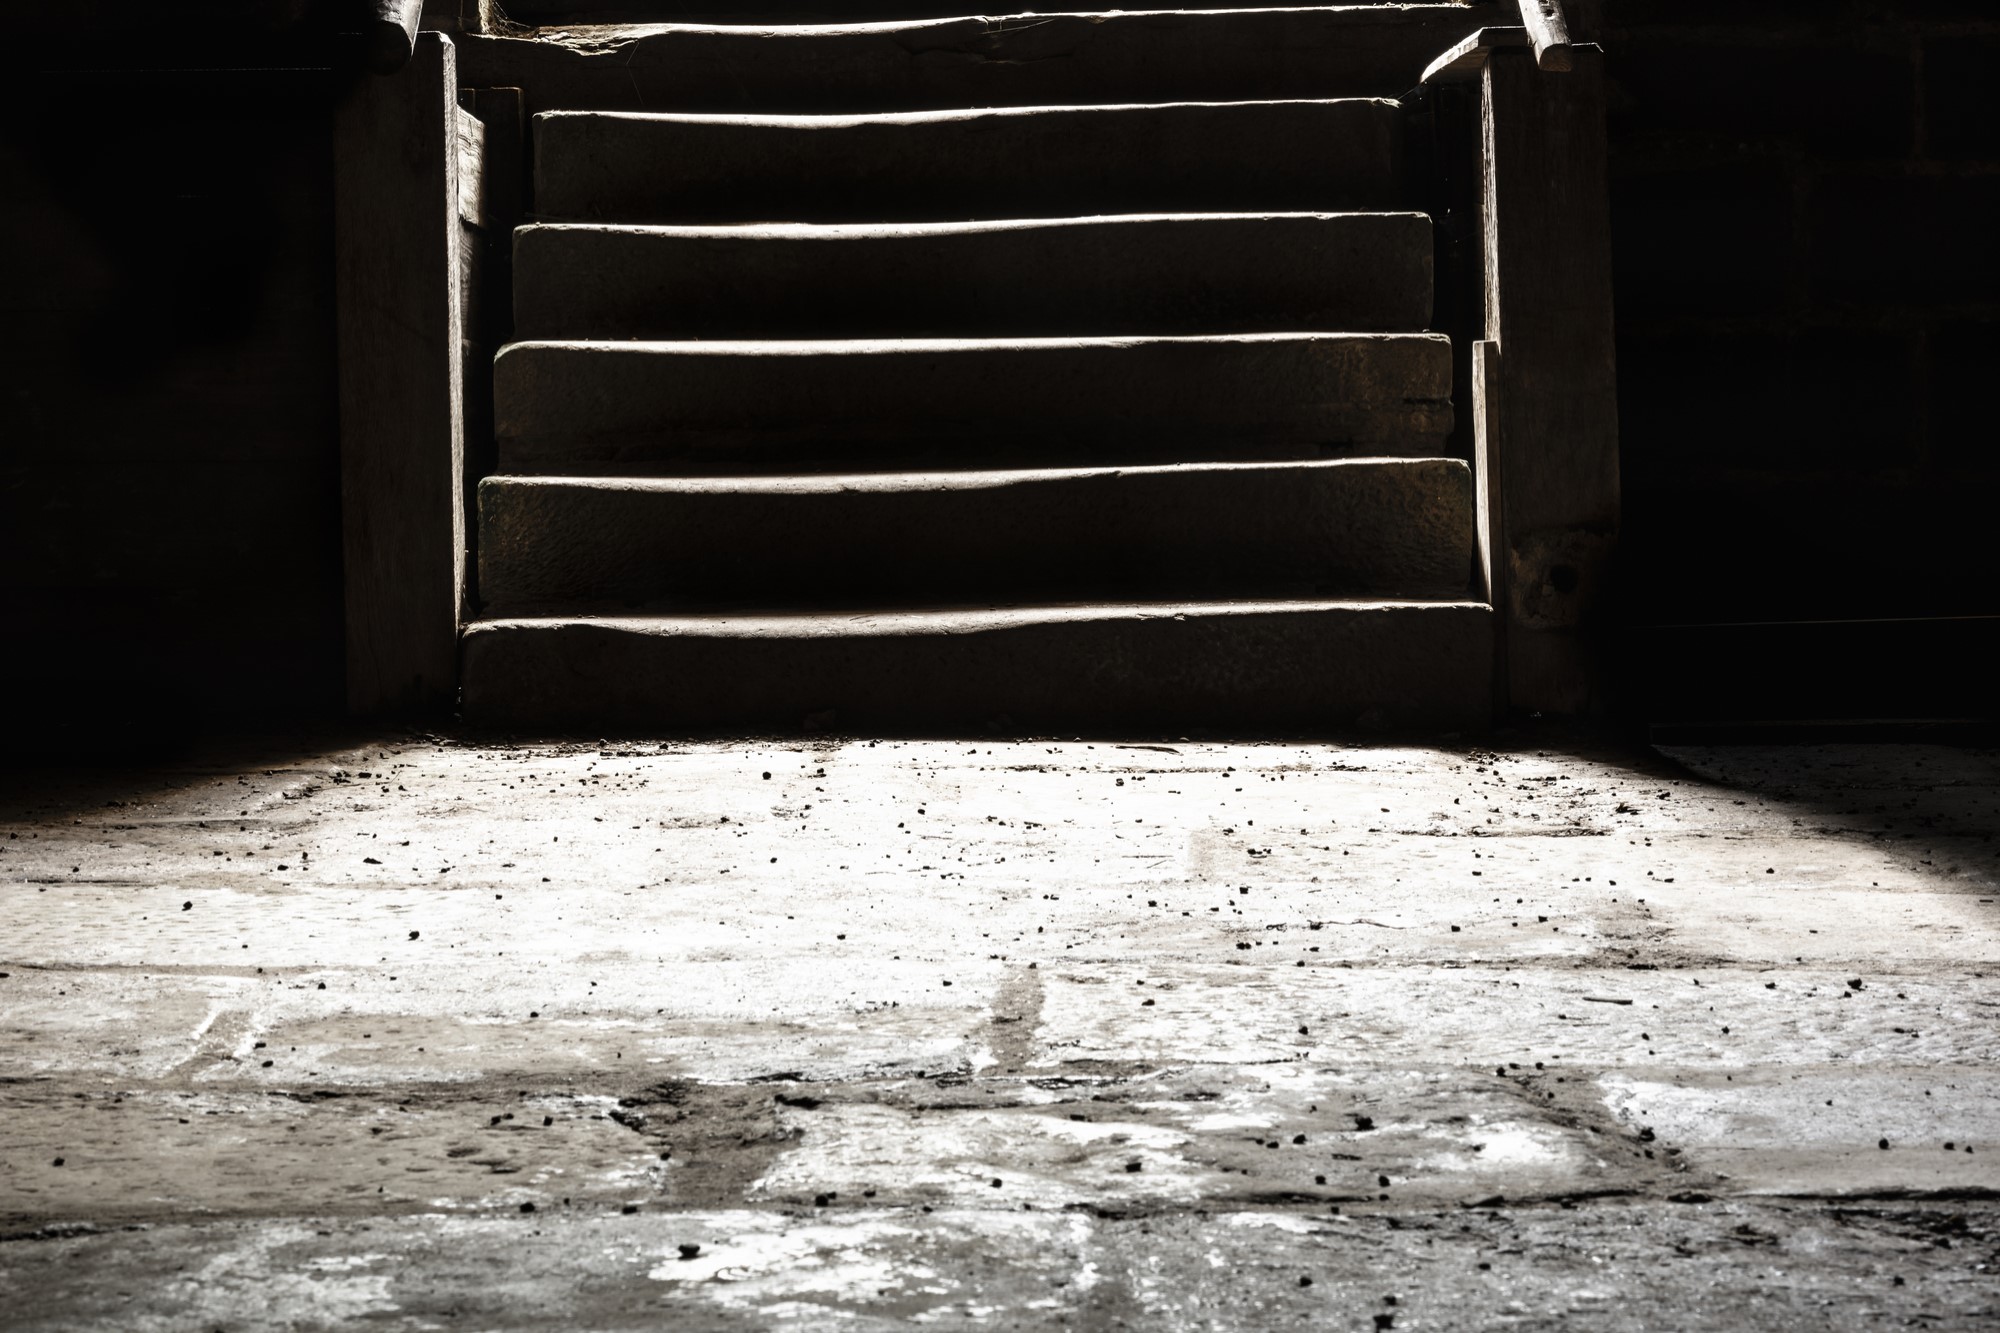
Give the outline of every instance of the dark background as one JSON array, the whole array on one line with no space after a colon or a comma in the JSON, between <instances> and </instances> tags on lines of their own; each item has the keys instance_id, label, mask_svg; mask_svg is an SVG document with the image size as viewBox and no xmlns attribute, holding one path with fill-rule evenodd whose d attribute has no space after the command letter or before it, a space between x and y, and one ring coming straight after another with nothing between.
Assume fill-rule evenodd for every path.
<instances>
[{"instance_id":1,"label":"dark background","mask_svg":"<svg viewBox=\"0 0 2000 1333\"><path fill-rule=\"evenodd\" d=\"M1623 708L1654 721L1727 710L1853 716L1960 716L1985 706L1986 616L2000 611L1987 513L1998 464L1987 388L2000 348L2000 138L1991 71L2000 67L2000 16L1991 0L1601 0L1608 62L1626 528L1614 629L1625 644ZM342 709L342 620L331 219L331 112L343 75L342 7L311 0L224 0L176 6L88 0L10 10L0 190L0 589L9 629L0 680L17 712L16 747L157 744L202 731L333 719ZM1719 632L1657 626L1875 621L1930 623ZM1789 701L1783 682L1810 668L1821 693Z\"/></svg>"}]
</instances>

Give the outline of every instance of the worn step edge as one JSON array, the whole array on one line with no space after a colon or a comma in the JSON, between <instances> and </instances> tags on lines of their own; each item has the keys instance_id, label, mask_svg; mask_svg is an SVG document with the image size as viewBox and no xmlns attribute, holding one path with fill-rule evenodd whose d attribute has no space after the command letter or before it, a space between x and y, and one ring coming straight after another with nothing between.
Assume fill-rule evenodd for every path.
<instances>
[{"instance_id":1,"label":"worn step edge","mask_svg":"<svg viewBox=\"0 0 2000 1333\"><path fill-rule=\"evenodd\" d=\"M529 342L505 347L496 361L495 396L501 472L534 473L556 466L643 464L685 454L746 451L836 458L845 450L933 448L957 467L982 463L981 449L1038 451L1051 460L1075 466L1117 457L1163 462L1198 441L1214 459L1254 457L1271 448L1435 457L1451 427L1449 339L1435 334L1258 333L1195 337Z\"/></svg>"},{"instance_id":2,"label":"worn step edge","mask_svg":"<svg viewBox=\"0 0 2000 1333\"><path fill-rule=\"evenodd\" d=\"M980 734L989 730L1107 734L1218 729L1239 733L1478 727L1487 721L1491 663L1491 609L1477 602L1311 601L1050 606L850 615L529 619L477 621L464 634L464 711L471 725L548 733L615 726L677 732L845 731L886 734Z\"/></svg>"},{"instance_id":3,"label":"worn step edge","mask_svg":"<svg viewBox=\"0 0 2000 1333\"><path fill-rule=\"evenodd\" d=\"M1436 5L1034 15L786 28L681 27L599 29L570 38L457 35L459 77L465 87L524 87L530 105L546 109L837 112L1115 101L1233 100L1324 96L1330 89L1354 96L1398 97L1417 85L1428 62L1483 24L1480 8Z\"/></svg>"},{"instance_id":4,"label":"worn step edge","mask_svg":"<svg viewBox=\"0 0 2000 1333\"><path fill-rule=\"evenodd\" d=\"M1373 459L1026 471L688 479L488 477L479 486L481 592L490 614L539 609L861 606L992 599L1018 601L1084 597L1205 598L1292 592L1306 595L1465 596L1471 567L1474 503L1469 468L1458 459Z\"/></svg>"},{"instance_id":5,"label":"worn step edge","mask_svg":"<svg viewBox=\"0 0 2000 1333\"><path fill-rule=\"evenodd\" d=\"M1402 207L1402 109L1392 100L1353 97L998 107L822 115L546 111L535 118L536 217L549 221L678 222L810 221L855 222L1193 211L1341 211Z\"/></svg>"},{"instance_id":6,"label":"worn step edge","mask_svg":"<svg viewBox=\"0 0 2000 1333\"><path fill-rule=\"evenodd\" d=\"M1430 320L1433 299L1431 223L1424 213L1284 213L1115 214L1044 220L870 224L754 224L730 226L547 224L523 227L515 233L515 334L520 339L931 336L955 334L1180 334L1326 329L1374 332L1420 331Z\"/></svg>"}]
</instances>

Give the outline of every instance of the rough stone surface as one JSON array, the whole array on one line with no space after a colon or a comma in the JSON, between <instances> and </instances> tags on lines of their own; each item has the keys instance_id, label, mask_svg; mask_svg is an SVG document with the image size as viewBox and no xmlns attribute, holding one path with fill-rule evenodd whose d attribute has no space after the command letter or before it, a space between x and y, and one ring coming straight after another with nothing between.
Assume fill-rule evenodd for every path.
<instances>
[{"instance_id":1,"label":"rough stone surface","mask_svg":"<svg viewBox=\"0 0 2000 1333\"><path fill-rule=\"evenodd\" d=\"M1458 459L1175 466L1127 469L700 479L489 478L480 483L480 590L491 615L536 608L618 610L628 607L905 606L951 600L1039 601L1099 597L1227 599L1237 595L1467 596L1473 532L1471 477Z\"/></svg>"},{"instance_id":2,"label":"rough stone surface","mask_svg":"<svg viewBox=\"0 0 2000 1333\"><path fill-rule=\"evenodd\" d=\"M1218 337L722 342L526 342L509 345L495 361L496 424L501 472L629 469L704 458L750 468L865 458L877 468L915 451L939 466L972 467L1037 458L1055 465L1197 456L1209 460L1321 452L1436 456L1451 426L1451 348L1442 335L1265 334Z\"/></svg>"},{"instance_id":3,"label":"rough stone surface","mask_svg":"<svg viewBox=\"0 0 2000 1333\"><path fill-rule=\"evenodd\" d=\"M1100 734L1185 727L1348 735L1415 728L1482 727L1487 719L1491 642L1490 609L1474 602L1250 601L1010 606L938 610L518 618L477 621L464 634L464 714L478 725L542 734L610 725L680 731L797 733L849 728L880 734L935 736L1057 730Z\"/></svg>"},{"instance_id":4,"label":"rough stone surface","mask_svg":"<svg viewBox=\"0 0 2000 1333\"><path fill-rule=\"evenodd\" d=\"M0 1279L11 1328L827 1328L1492 1328L1991 1327L2000 1309L2000 1105L1991 971L2000 966L2000 772L1991 753L1909 746L1621 751L1549 734L1492 748L1029 742L500 745L406 738L238 750L171 765L23 780L0 799L0 1116Z\"/></svg>"},{"instance_id":5,"label":"rough stone surface","mask_svg":"<svg viewBox=\"0 0 2000 1333\"><path fill-rule=\"evenodd\" d=\"M1080 217L1039 222L678 227L530 226L515 233L515 336L521 338L709 338L1180 334L1298 331L1397 332L1426 330L1432 315L1432 237L1427 216L1406 213Z\"/></svg>"},{"instance_id":6,"label":"rough stone surface","mask_svg":"<svg viewBox=\"0 0 2000 1333\"><path fill-rule=\"evenodd\" d=\"M536 117L536 211L545 220L637 222L863 222L1049 217L1148 212L1323 211L1395 208L1401 201L1402 118L1396 102L1347 97L1335 100L1010 107L846 116L548 113Z\"/></svg>"}]
</instances>

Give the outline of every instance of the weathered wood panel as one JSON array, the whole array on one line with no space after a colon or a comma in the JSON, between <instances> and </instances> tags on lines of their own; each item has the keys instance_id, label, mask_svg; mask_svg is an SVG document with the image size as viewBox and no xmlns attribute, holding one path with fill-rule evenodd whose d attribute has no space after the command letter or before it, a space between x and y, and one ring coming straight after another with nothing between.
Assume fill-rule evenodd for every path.
<instances>
[{"instance_id":1,"label":"weathered wood panel","mask_svg":"<svg viewBox=\"0 0 2000 1333\"><path fill-rule=\"evenodd\" d=\"M462 333L455 51L446 37L427 32L401 73L358 83L338 111L336 134L336 235L349 708L359 714L408 714L449 708L455 698L458 629L464 588Z\"/></svg>"},{"instance_id":2,"label":"weathered wood panel","mask_svg":"<svg viewBox=\"0 0 2000 1333\"><path fill-rule=\"evenodd\" d=\"M1497 343L1505 384L1499 403L1499 497L1504 517L1508 692L1515 708L1578 713L1602 706L1600 675L1589 633L1591 614L1601 601L1619 521L1618 438L1601 52L1576 48L1572 71L1549 76L1522 50L1493 51L1483 80L1485 334Z\"/></svg>"}]
</instances>

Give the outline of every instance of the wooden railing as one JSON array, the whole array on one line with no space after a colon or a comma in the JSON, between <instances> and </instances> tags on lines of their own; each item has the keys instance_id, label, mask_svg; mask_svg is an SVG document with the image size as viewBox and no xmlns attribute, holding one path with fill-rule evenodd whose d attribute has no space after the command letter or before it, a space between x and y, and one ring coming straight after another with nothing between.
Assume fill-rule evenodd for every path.
<instances>
[{"instance_id":1,"label":"wooden railing","mask_svg":"<svg viewBox=\"0 0 2000 1333\"><path fill-rule=\"evenodd\" d=\"M1470 432L1480 500L1479 575L1496 612L1496 703L1506 709L1575 714L1605 707L1597 619L1603 610L1619 523L1619 468L1602 56L1596 44L1576 40L1557 0L1519 0L1524 26L1480 30L1432 63L1421 90L1445 193L1433 204L1450 262L1440 274L1440 317L1470 354L1462 360L1458 406Z\"/></svg>"}]
</instances>

